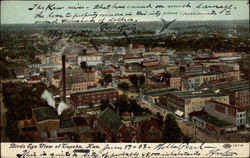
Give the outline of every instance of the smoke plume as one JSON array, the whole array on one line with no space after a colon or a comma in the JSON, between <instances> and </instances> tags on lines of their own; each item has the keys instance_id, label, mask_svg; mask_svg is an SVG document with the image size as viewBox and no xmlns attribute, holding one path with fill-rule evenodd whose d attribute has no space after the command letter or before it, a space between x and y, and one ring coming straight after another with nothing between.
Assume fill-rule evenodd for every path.
<instances>
[{"instance_id":1,"label":"smoke plume","mask_svg":"<svg viewBox=\"0 0 250 158\"><path fill-rule=\"evenodd\" d=\"M41 98L47 101L48 105L54 108L55 108L55 101L53 96L48 90L44 90L43 95L42 93Z\"/></svg>"},{"instance_id":2,"label":"smoke plume","mask_svg":"<svg viewBox=\"0 0 250 158\"><path fill-rule=\"evenodd\" d=\"M59 116L60 115L61 115L63 111L70 108L70 106L69 106L62 101L61 101L59 105L57 111Z\"/></svg>"}]
</instances>

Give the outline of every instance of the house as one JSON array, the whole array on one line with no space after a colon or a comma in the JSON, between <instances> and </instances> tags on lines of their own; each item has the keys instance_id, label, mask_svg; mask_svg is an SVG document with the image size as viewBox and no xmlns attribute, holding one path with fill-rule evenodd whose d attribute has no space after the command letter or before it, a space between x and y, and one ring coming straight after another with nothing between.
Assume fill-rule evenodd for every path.
<instances>
[{"instance_id":1,"label":"house","mask_svg":"<svg viewBox=\"0 0 250 158\"><path fill-rule=\"evenodd\" d=\"M161 126L157 120L155 119L150 115L144 115L140 116L137 116L133 117L132 122L138 131L138 142L161 142L162 138Z\"/></svg>"}]
</instances>

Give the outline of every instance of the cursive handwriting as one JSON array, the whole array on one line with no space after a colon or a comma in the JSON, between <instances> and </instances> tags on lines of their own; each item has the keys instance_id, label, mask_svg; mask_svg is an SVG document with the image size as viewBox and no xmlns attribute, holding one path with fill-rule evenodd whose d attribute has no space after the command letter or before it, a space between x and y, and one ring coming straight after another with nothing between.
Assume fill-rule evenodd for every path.
<instances>
[{"instance_id":1,"label":"cursive handwriting","mask_svg":"<svg viewBox=\"0 0 250 158\"><path fill-rule=\"evenodd\" d=\"M122 24L118 25L120 24L106 23L100 23L100 31L105 33L108 34L120 34L124 32L131 33L135 33L136 31L136 24L133 24L132 26L128 24Z\"/></svg>"},{"instance_id":2,"label":"cursive handwriting","mask_svg":"<svg viewBox=\"0 0 250 158\"><path fill-rule=\"evenodd\" d=\"M39 143L31 143L23 149L21 144L17 143L14 148L13 144L9 146L9 150L17 151L18 153L14 152L12 153L16 155L10 157L23 158L33 158L38 157L43 158L47 157L51 158L72 157L90 157L94 158L101 157L105 158L120 157L133 157L135 158L140 157L144 158L159 157L197 157L195 156L204 157L236 157L240 155L237 149L238 147L234 147L226 148L222 145L220 149L218 145L201 143L199 144L192 144L184 143L180 144L176 143L164 143L156 144L144 143L112 144L114 143L107 144L103 144L95 143L87 144L57 143L53 144ZM245 149L248 146L244 145L239 148ZM56 149L54 150L47 150L49 149ZM17 148L21 149L22 150L17 150Z\"/></svg>"},{"instance_id":3,"label":"cursive handwriting","mask_svg":"<svg viewBox=\"0 0 250 158\"><path fill-rule=\"evenodd\" d=\"M234 156L238 155L237 152L231 151L231 149L229 149L226 151L221 151L221 149L213 149L209 151L205 156L213 157L211 156L219 157L224 156L222 157L230 156Z\"/></svg>"},{"instance_id":4,"label":"cursive handwriting","mask_svg":"<svg viewBox=\"0 0 250 158\"><path fill-rule=\"evenodd\" d=\"M26 9L30 12L34 19L34 23L40 24L47 23L45 24L76 23L91 22L95 23L104 22L131 22L146 21L150 20L155 21L151 18L156 18L163 19L170 18L167 16L172 16L171 19L174 19L178 16L183 16L190 17L196 15L211 16L220 15L220 14L228 16L233 15L238 8L232 3L220 4L221 5L215 4L212 5L205 2L200 3L186 2L179 2L175 4L160 2L154 3L146 2L143 4L139 2L135 4L126 4L119 2L114 2L100 3L96 1L92 3L79 3L81 2L65 3L64 5L57 3L53 3L45 4L41 2L39 3L36 2L31 6Z\"/></svg>"}]
</instances>

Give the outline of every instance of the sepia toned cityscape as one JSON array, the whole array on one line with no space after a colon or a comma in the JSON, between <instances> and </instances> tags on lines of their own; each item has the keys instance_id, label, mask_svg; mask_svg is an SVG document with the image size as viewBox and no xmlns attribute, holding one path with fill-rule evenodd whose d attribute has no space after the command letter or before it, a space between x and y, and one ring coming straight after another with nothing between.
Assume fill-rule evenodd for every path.
<instances>
[{"instance_id":1,"label":"sepia toned cityscape","mask_svg":"<svg viewBox=\"0 0 250 158\"><path fill-rule=\"evenodd\" d=\"M133 22L70 24L11 24L1 25L0 66L1 83L0 87L1 115L1 142L156 142L164 142L187 143L206 142L210 143L221 142L248 142L250 138L249 65L249 33L249 20L213 21L183 21L162 19L158 21L137 22L135 26Z\"/></svg>"}]
</instances>

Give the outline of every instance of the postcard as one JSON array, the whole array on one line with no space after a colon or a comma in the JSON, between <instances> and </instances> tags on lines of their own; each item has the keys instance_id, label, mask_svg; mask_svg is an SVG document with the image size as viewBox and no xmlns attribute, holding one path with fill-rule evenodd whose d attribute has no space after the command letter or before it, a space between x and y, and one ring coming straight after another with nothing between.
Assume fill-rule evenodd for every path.
<instances>
[{"instance_id":1,"label":"postcard","mask_svg":"<svg viewBox=\"0 0 250 158\"><path fill-rule=\"evenodd\" d=\"M166 157L249 157L250 124L249 73L249 1L243 0L194 0L188 1L184 0L112 1L39 1L3 0L1 5L0 84L1 120L1 158L55 158L84 157L103 158L119 157L149 158Z\"/></svg>"}]
</instances>

